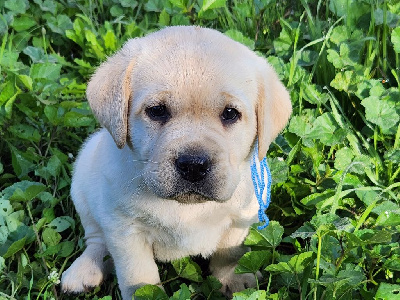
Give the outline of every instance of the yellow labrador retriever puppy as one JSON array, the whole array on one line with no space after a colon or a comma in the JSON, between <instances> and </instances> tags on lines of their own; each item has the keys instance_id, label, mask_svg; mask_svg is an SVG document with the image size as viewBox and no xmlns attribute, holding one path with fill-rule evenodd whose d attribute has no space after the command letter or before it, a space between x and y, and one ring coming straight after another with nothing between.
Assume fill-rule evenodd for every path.
<instances>
[{"instance_id":1,"label":"yellow labrador retriever puppy","mask_svg":"<svg viewBox=\"0 0 400 300\"><path fill-rule=\"evenodd\" d=\"M86 288L99 285L105 276L109 265L102 259L109 253L112 257L123 299L128 300L137 288L145 284L161 284L156 261L168 261L191 255L211 256L210 269L223 285L223 292L227 295L254 284L254 276L246 274L239 275L234 273L237 261L246 250L241 246L251 224L257 221L258 202L255 198L250 169L251 156L257 141L260 159L264 156L270 144L286 124L291 112L291 103L288 93L267 61L239 43L214 30L197 27L181 26L167 28L142 38L132 39L118 52L101 65L88 84L87 97L94 114L104 128L91 136L84 145L76 161L71 190L73 200L85 230L86 249L62 276L62 289L68 292L83 292Z\"/></svg>"}]
</instances>

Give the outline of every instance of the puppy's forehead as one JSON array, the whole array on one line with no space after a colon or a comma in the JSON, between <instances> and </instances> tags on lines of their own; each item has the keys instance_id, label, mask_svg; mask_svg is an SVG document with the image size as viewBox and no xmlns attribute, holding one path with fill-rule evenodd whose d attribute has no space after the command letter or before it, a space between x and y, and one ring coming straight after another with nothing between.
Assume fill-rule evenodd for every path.
<instances>
[{"instance_id":1,"label":"puppy's forehead","mask_svg":"<svg viewBox=\"0 0 400 300\"><path fill-rule=\"evenodd\" d=\"M135 58L132 80L132 86L134 91L139 89L155 91L173 91L194 99L199 95L204 96L208 94L229 92L235 89L241 93L249 95L256 92L256 74L257 62L256 55L247 48L214 30L192 27L175 27L162 30L139 40L139 53Z\"/></svg>"}]
</instances>

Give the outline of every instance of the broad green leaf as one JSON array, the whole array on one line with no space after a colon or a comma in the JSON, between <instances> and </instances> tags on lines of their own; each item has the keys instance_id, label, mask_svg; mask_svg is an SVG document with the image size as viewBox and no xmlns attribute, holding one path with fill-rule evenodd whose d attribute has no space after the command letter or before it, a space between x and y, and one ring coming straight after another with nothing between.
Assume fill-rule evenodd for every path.
<instances>
[{"instance_id":1,"label":"broad green leaf","mask_svg":"<svg viewBox=\"0 0 400 300\"><path fill-rule=\"evenodd\" d=\"M167 295L160 287L153 285L146 285L135 291L134 298L136 300L167 300L169 299Z\"/></svg>"},{"instance_id":2,"label":"broad green leaf","mask_svg":"<svg viewBox=\"0 0 400 300\"><path fill-rule=\"evenodd\" d=\"M226 6L226 0L203 0L203 6L202 4L201 10L205 12L206 11L212 9L214 9L224 7Z\"/></svg>"},{"instance_id":3,"label":"broad green leaf","mask_svg":"<svg viewBox=\"0 0 400 300\"><path fill-rule=\"evenodd\" d=\"M349 28L343 25L344 26L338 26L334 28L333 28L332 32L330 36L330 41L332 42L338 46L343 42L344 42L349 39L350 35Z\"/></svg>"},{"instance_id":4,"label":"broad green leaf","mask_svg":"<svg viewBox=\"0 0 400 300\"><path fill-rule=\"evenodd\" d=\"M32 18L28 16L20 16L22 17L15 18L12 24L12 26L17 32L24 31L25 31L32 27L36 25L36 21Z\"/></svg>"},{"instance_id":5,"label":"broad green leaf","mask_svg":"<svg viewBox=\"0 0 400 300\"><path fill-rule=\"evenodd\" d=\"M393 213L397 212L400 213L400 208L399 204L393 202L388 200L384 201L383 201L377 205L373 208L372 212L378 214L376 215L387 214L390 212L394 212ZM379 199L380 198L376 198L375 200Z\"/></svg>"},{"instance_id":6,"label":"broad green leaf","mask_svg":"<svg viewBox=\"0 0 400 300\"><path fill-rule=\"evenodd\" d=\"M51 105L46 105L46 107L44 109L44 113L50 123L54 125L58 125L63 121L62 117L65 111L62 107L58 107Z\"/></svg>"},{"instance_id":7,"label":"broad green leaf","mask_svg":"<svg viewBox=\"0 0 400 300\"><path fill-rule=\"evenodd\" d=\"M265 290L260 290L256 291L252 289L247 289L249 290L246 290L239 292L233 294L233 300L265 300L267 299L267 295Z\"/></svg>"},{"instance_id":8,"label":"broad green leaf","mask_svg":"<svg viewBox=\"0 0 400 300\"><path fill-rule=\"evenodd\" d=\"M348 269L339 271L337 275L338 278L344 278L346 281L346 283L352 286L356 286L362 284L362 283L366 278L362 270L357 269L357 267L354 267L354 269ZM353 268L353 266L349 267L352 268Z\"/></svg>"},{"instance_id":9,"label":"broad green leaf","mask_svg":"<svg viewBox=\"0 0 400 300\"><path fill-rule=\"evenodd\" d=\"M6 216L10 215L13 211L13 208L9 200L1 199L0 197L0 216ZM0 225L4 225L5 224L0 224Z\"/></svg>"},{"instance_id":10,"label":"broad green leaf","mask_svg":"<svg viewBox=\"0 0 400 300\"><path fill-rule=\"evenodd\" d=\"M200 287L201 292L205 295L207 299L215 299L222 300L226 298L221 296L222 295L219 290L221 289L222 285L216 278L212 276L208 276L202 283Z\"/></svg>"},{"instance_id":11,"label":"broad green leaf","mask_svg":"<svg viewBox=\"0 0 400 300\"><path fill-rule=\"evenodd\" d=\"M184 300L191 299L191 293L187 285L183 283L183 284L180 285L180 289L174 293L170 300Z\"/></svg>"},{"instance_id":12,"label":"broad green leaf","mask_svg":"<svg viewBox=\"0 0 400 300\"><path fill-rule=\"evenodd\" d=\"M45 54L43 49L31 46L27 46L23 51L24 54L28 55L31 59L33 63L44 62L44 60Z\"/></svg>"},{"instance_id":13,"label":"broad green leaf","mask_svg":"<svg viewBox=\"0 0 400 300\"><path fill-rule=\"evenodd\" d=\"M345 43L341 43L340 46L339 52L333 49L328 49L327 52L327 58L337 69L341 69L345 67L351 66L355 66L358 62L359 58L359 53L358 49L356 50L351 49L349 45Z\"/></svg>"},{"instance_id":14,"label":"broad green leaf","mask_svg":"<svg viewBox=\"0 0 400 300\"><path fill-rule=\"evenodd\" d=\"M400 300L400 285L398 284L391 284L383 282L381 282L378 289L376 294L375 297L376 300Z\"/></svg>"},{"instance_id":15,"label":"broad green leaf","mask_svg":"<svg viewBox=\"0 0 400 300\"><path fill-rule=\"evenodd\" d=\"M301 85L303 93L303 96L305 100L312 104L319 105L326 103L328 98L327 98L326 94L323 94L320 86L303 82L302 83ZM311 127L311 124L308 125Z\"/></svg>"},{"instance_id":16,"label":"broad green leaf","mask_svg":"<svg viewBox=\"0 0 400 300\"><path fill-rule=\"evenodd\" d=\"M251 226L250 232L245 241L244 244L248 246L257 246L271 248L276 248L281 242L284 229L279 223L275 221L271 221L267 227L263 229L259 230L256 224Z\"/></svg>"},{"instance_id":17,"label":"broad green leaf","mask_svg":"<svg viewBox=\"0 0 400 300\"><path fill-rule=\"evenodd\" d=\"M251 39L243 35L243 33L237 30L231 29L223 33L225 34L225 35L236 41L241 43L241 44L245 45L252 50L254 50L255 44L255 42Z\"/></svg>"},{"instance_id":18,"label":"broad green leaf","mask_svg":"<svg viewBox=\"0 0 400 300\"><path fill-rule=\"evenodd\" d=\"M298 274L304 271L304 270L312 261L314 257L314 252L310 251L306 252L304 252L294 256L289 260L288 264L291 269L293 272Z\"/></svg>"},{"instance_id":19,"label":"broad green leaf","mask_svg":"<svg viewBox=\"0 0 400 300\"><path fill-rule=\"evenodd\" d=\"M272 184L276 184L285 182L287 180L288 176L289 170L288 166L284 160L279 158L273 157L275 158L268 159L268 164L271 170L272 182Z\"/></svg>"},{"instance_id":20,"label":"broad green leaf","mask_svg":"<svg viewBox=\"0 0 400 300\"><path fill-rule=\"evenodd\" d=\"M11 51L5 50L0 58L0 65L11 69L18 69L18 67L19 61L18 63L19 56L19 52L14 50L15 51Z\"/></svg>"},{"instance_id":21,"label":"broad green leaf","mask_svg":"<svg viewBox=\"0 0 400 300\"><path fill-rule=\"evenodd\" d=\"M384 159L393 163L395 163L400 164L400 150L398 149L392 149L384 153Z\"/></svg>"},{"instance_id":22,"label":"broad green leaf","mask_svg":"<svg viewBox=\"0 0 400 300\"><path fill-rule=\"evenodd\" d=\"M53 15L56 14L57 10L57 5L56 1L50 0L34 0L32 1L39 5L41 10L45 12L47 11L52 13Z\"/></svg>"},{"instance_id":23,"label":"broad green leaf","mask_svg":"<svg viewBox=\"0 0 400 300\"><path fill-rule=\"evenodd\" d=\"M166 10L165 9L163 10L162 11L159 16L159 24L162 26L168 26L170 23L170 17Z\"/></svg>"},{"instance_id":24,"label":"broad green leaf","mask_svg":"<svg viewBox=\"0 0 400 300\"><path fill-rule=\"evenodd\" d=\"M43 192L46 188L46 186L41 183L37 182L26 181L23 181L15 183L14 184L6 190L12 191L12 195L8 198L12 201L29 201L35 198L39 193Z\"/></svg>"},{"instance_id":25,"label":"broad green leaf","mask_svg":"<svg viewBox=\"0 0 400 300\"><path fill-rule=\"evenodd\" d=\"M60 64L48 63L43 63L39 64L33 64L31 67L30 73L30 77L35 80L36 79L46 79L50 80L55 81L60 77L61 66Z\"/></svg>"},{"instance_id":26,"label":"broad green leaf","mask_svg":"<svg viewBox=\"0 0 400 300\"><path fill-rule=\"evenodd\" d=\"M385 230L373 231L375 230L360 230L354 233L357 236L367 244L378 244L391 242L392 238L392 233Z\"/></svg>"},{"instance_id":27,"label":"broad green leaf","mask_svg":"<svg viewBox=\"0 0 400 300\"><path fill-rule=\"evenodd\" d=\"M349 19L347 23L349 28L353 28L359 18L370 11L370 6L366 3L361 2L356 0L333 0L329 2L329 10L333 13L338 17L344 16Z\"/></svg>"},{"instance_id":28,"label":"broad green leaf","mask_svg":"<svg viewBox=\"0 0 400 300\"><path fill-rule=\"evenodd\" d=\"M15 14L22 14L26 12L29 7L29 1L25 0L7 0L4 2L4 6L8 9L10 10Z\"/></svg>"},{"instance_id":29,"label":"broad green leaf","mask_svg":"<svg viewBox=\"0 0 400 300\"><path fill-rule=\"evenodd\" d=\"M35 171L35 175L39 176L48 180L52 177L56 177L59 176L62 169L62 162L57 155L53 155L49 160L46 165L47 166L42 166L38 167Z\"/></svg>"},{"instance_id":30,"label":"broad green leaf","mask_svg":"<svg viewBox=\"0 0 400 300\"><path fill-rule=\"evenodd\" d=\"M265 271L271 272L282 273L293 273L293 271L291 267L290 267L288 263L284 262L280 262L277 264L272 264L268 265L265 269Z\"/></svg>"},{"instance_id":31,"label":"broad green leaf","mask_svg":"<svg viewBox=\"0 0 400 300\"><path fill-rule=\"evenodd\" d=\"M22 139L31 141L35 142L39 142L41 137L40 133L39 133L38 129L26 124L17 124L9 127L10 132L12 133L16 136Z\"/></svg>"},{"instance_id":32,"label":"broad green leaf","mask_svg":"<svg viewBox=\"0 0 400 300\"><path fill-rule=\"evenodd\" d=\"M26 228L23 226L25 226L22 222L22 221L24 217L24 213L22 210L18 210L13 212L4 218L5 221L10 234L20 234L22 229ZM19 239L19 238L12 240L15 241Z\"/></svg>"},{"instance_id":33,"label":"broad green leaf","mask_svg":"<svg viewBox=\"0 0 400 300\"><path fill-rule=\"evenodd\" d=\"M392 42L394 47L393 47L396 53L400 53L400 27L396 27L392 32L391 38L391 42Z\"/></svg>"},{"instance_id":34,"label":"broad green leaf","mask_svg":"<svg viewBox=\"0 0 400 300\"><path fill-rule=\"evenodd\" d=\"M76 111L68 111L64 116L64 124L65 126L74 127L84 127L93 124L94 120L92 116L85 115L80 113Z\"/></svg>"},{"instance_id":35,"label":"broad green leaf","mask_svg":"<svg viewBox=\"0 0 400 300\"><path fill-rule=\"evenodd\" d=\"M313 126L310 132L306 137L313 139L319 139L323 144L328 145L334 145L338 144L342 142L346 136L346 132L338 126L331 113L325 113L320 116L314 121Z\"/></svg>"},{"instance_id":36,"label":"broad green leaf","mask_svg":"<svg viewBox=\"0 0 400 300\"><path fill-rule=\"evenodd\" d=\"M296 238L299 237L303 239L309 238L316 234L316 231L312 225L307 222L293 233L291 235L292 238Z\"/></svg>"},{"instance_id":37,"label":"broad green leaf","mask_svg":"<svg viewBox=\"0 0 400 300\"><path fill-rule=\"evenodd\" d=\"M61 247L57 253L57 255L60 257L66 257L70 256L73 252L75 248L75 243L72 241L63 241L65 242L60 242L57 246Z\"/></svg>"},{"instance_id":38,"label":"broad green leaf","mask_svg":"<svg viewBox=\"0 0 400 300\"><path fill-rule=\"evenodd\" d=\"M199 266L189 258L187 257L172 262L172 266L173 266L176 272L180 277L191 280L196 282L200 282L202 281L201 270Z\"/></svg>"},{"instance_id":39,"label":"broad green leaf","mask_svg":"<svg viewBox=\"0 0 400 300\"><path fill-rule=\"evenodd\" d=\"M179 8L183 10L184 11L186 11L186 4L185 0L169 0L170 3L174 5L174 6Z\"/></svg>"},{"instance_id":40,"label":"broad green leaf","mask_svg":"<svg viewBox=\"0 0 400 300\"><path fill-rule=\"evenodd\" d=\"M18 78L22 83L25 87L26 88L30 91L32 91L33 87L33 83L32 78L26 75L22 75L20 74L19 73Z\"/></svg>"},{"instance_id":41,"label":"broad green leaf","mask_svg":"<svg viewBox=\"0 0 400 300\"><path fill-rule=\"evenodd\" d=\"M364 245L364 242L360 239L354 234L349 232L344 231L343 233L346 237L347 238L346 241L348 249L356 248Z\"/></svg>"},{"instance_id":42,"label":"broad green leaf","mask_svg":"<svg viewBox=\"0 0 400 300\"><path fill-rule=\"evenodd\" d=\"M190 19L187 15L183 15L179 14L180 15L173 15L171 19L171 26L182 25L191 25L191 23Z\"/></svg>"},{"instance_id":43,"label":"broad green leaf","mask_svg":"<svg viewBox=\"0 0 400 300\"><path fill-rule=\"evenodd\" d=\"M336 193L332 190L328 189L321 193L314 193L307 196L301 200L301 203L308 206L314 206L319 203L324 201L329 198L333 196Z\"/></svg>"},{"instance_id":44,"label":"broad green leaf","mask_svg":"<svg viewBox=\"0 0 400 300\"><path fill-rule=\"evenodd\" d=\"M120 3L122 7L127 8L131 8L131 9L135 8L138 4L139 3L135 0L119 0L118 2Z\"/></svg>"},{"instance_id":45,"label":"broad green leaf","mask_svg":"<svg viewBox=\"0 0 400 300\"><path fill-rule=\"evenodd\" d=\"M279 38L278 38L273 41L273 45L276 53L277 55L281 54L283 55L287 53L292 46L293 42L292 37L288 30L289 29L283 28L280 34Z\"/></svg>"},{"instance_id":46,"label":"broad green leaf","mask_svg":"<svg viewBox=\"0 0 400 300\"><path fill-rule=\"evenodd\" d=\"M345 71L343 72L338 72L335 77L331 82L330 85L334 88L339 91L344 91L348 93L350 91L351 87L357 83L356 79L356 75L354 71Z\"/></svg>"},{"instance_id":47,"label":"broad green leaf","mask_svg":"<svg viewBox=\"0 0 400 300\"><path fill-rule=\"evenodd\" d=\"M75 224L75 220L68 216L62 216L56 218L48 224L49 227L54 229L58 232L62 232L70 227L74 228Z\"/></svg>"},{"instance_id":48,"label":"broad green leaf","mask_svg":"<svg viewBox=\"0 0 400 300\"><path fill-rule=\"evenodd\" d=\"M144 6L146 11L155 12L161 12L163 10L164 6L163 2L160 0L148 0Z\"/></svg>"},{"instance_id":49,"label":"broad green leaf","mask_svg":"<svg viewBox=\"0 0 400 300\"><path fill-rule=\"evenodd\" d=\"M381 194L377 191L371 190L357 190L356 193L359 199L362 201L368 206L375 201L380 198L379 194Z\"/></svg>"},{"instance_id":50,"label":"broad green leaf","mask_svg":"<svg viewBox=\"0 0 400 300\"><path fill-rule=\"evenodd\" d=\"M26 226L25 224L19 223L18 227L12 228L12 230L8 222L9 233L6 241L0 244L0 256L3 256L4 258L8 258L12 256L22 249L25 245L29 245L31 243L35 240L35 234L31 227ZM14 213L5 218L11 217Z\"/></svg>"},{"instance_id":51,"label":"broad green leaf","mask_svg":"<svg viewBox=\"0 0 400 300\"><path fill-rule=\"evenodd\" d=\"M242 291L234 293L234 298L232 298L236 300L240 300L249 299L247 298L253 294L253 293L257 291L257 290L253 288L249 288Z\"/></svg>"},{"instance_id":52,"label":"broad green leaf","mask_svg":"<svg viewBox=\"0 0 400 300\"><path fill-rule=\"evenodd\" d=\"M396 211L398 212L386 211L384 212L379 215L376 221L376 225L381 226L396 226L400 225L400 210Z\"/></svg>"},{"instance_id":53,"label":"broad green leaf","mask_svg":"<svg viewBox=\"0 0 400 300\"><path fill-rule=\"evenodd\" d=\"M238 261L238 265L235 270L235 274L251 273L255 274L268 260L270 260L272 255L270 251L264 250L260 250L262 251L253 251L245 253Z\"/></svg>"},{"instance_id":54,"label":"broad green leaf","mask_svg":"<svg viewBox=\"0 0 400 300\"><path fill-rule=\"evenodd\" d=\"M361 103L365 108L365 115L367 120L379 126L384 130L389 129L396 125L400 119L398 112L397 113L395 102L394 102L387 98L383 98L375 96L370 96L362 101Z\"/></svg>"},{"instance_id":55,"label":"broad green leaf","mask_svg":"<svg viewBox=\"0 0 400 300\"><path fill-rule=\"evenodd\" d=\"M117 46L117 42L116 37L113 31L112 30L108 30L105 36L104 35L104 40L105 48L112 51L116 50ZM167 23L166 25L168 25Z\"/></svg>"},{"instance_id":56,"label":"broad green leaf","mask_svg":"<svg viewBox=\"0 0 400 300\"><path fill-rule=\"evenodd\" d=\"M90 46L89 50L96 56L96 58L103 60L105 56L105 52L102 46L100 45L96 36L91 30L85 30L84 32L86 40L89 42Z\"/></svg>"},{"instance_id":57,"label":"broad green leaf","mask_svg":"<svg viewBox=\"0 0 400 300\"><path fill-rule=\"evenodd\" d=\"M3 244L5 244L9 235L9 230L7 226L4 224L6 224L4 219L5 219L4 217L0 215L0 245ZM0 248L1 250L1 246Z\"/></svg>"},{"instance_id":58,"label":"broad green leaf","mask_svg":"<svg viewBox=\"0 0 400 300\"><path fill-rule=\"evenodd\" d=\"M8 101L15 93L16 92L15 87L15 85L11 82L9 81L5 83L0 90L0 105L2 105Z\"/></svg>"},{"instance_id":59,"label":"broad green leaf","mask_svg":"<svg viewBox=\"0 0 400 300\"><path fill-rule=\"evenodd\" d=\"M300 52L299 59L297 63L300 66L305 67L314 65L318 59L318 53L314 51L308 50L304 50Z\"/></svg>"},{"instance_id":60,"label":"broad green leaf","mask_svg":"<svg viewBox=\"0 0 400 300\"><path fill-rule=\"evenodd\" d=\"M53 246L57 245L60 242L62 238L60 234L55 230L51 228L45 228L42 233L43 242L48 246Z\"/></svg>"},{"instance_id":61,"label":"broad green leaf","mask_svg":"<svg viewBox=\"0 0 400 300\"><path fill-rule=\"evenodd\" d=\"M400 255L396 254L394 254L384 262L383 266L384 268L396 271L400 271Z\"/></svg>"},{"instance_id":62,"label":"broad green leaf","mask_svg":"<svg viewBox=\"0 0 400 300\"><path fill-rule=\"evenodd\" d=\"M47 164L46 168L51 175L55 177L56 176L58 176L61 168L62 164L59 158L55 155L53 155L49 160Z\"/></svg>"},{"instance_id":63,"label":"broad green leaf","mask_svg":"<svg viewBox=\"0 0 400 300\"><path fill-rule=\"evenodd\" d=\"M14 242L10 245L5 253L0 253L3 258L8 258L15 254L19 251L25 246L26 238L26 237L23 238ZM3 247L0 247L0 251L3 252Z\"/></svg>"},{"instance_id":64,"label":"broad green leaf","mask_svg":"<svg viewBox=\"0 0 400 300\"><path fill-rule=\"evenodd\" d=\"M345 147L338 150L335 155L335 165L334 163L335 169L344 171L350 164L351 163L354 156L353 152L350 148L346 147Z\"/></svg>"},{"instance_id":65,"label":"broad green leaf","mask_svg":"<svg viewBox=\"0 0 400 300\"><path fill-rule=\"evenodd\" d=\"M308 135L312 128L312 124L314 121L314 119L310 118L307 116L301 115L303 116L293 116L290 121L288 129L291 132L297 135L302 138L307 138Z\"/></svg>"},{"instance_id":66,"label":"broad green leaf","mask_svg":"<svg viewBox=\"0 0 400 300\"><path fill-rule=\"evenodd\" d=\"M5 268L6 267L5 260L4 258L0 256L0 272L4 272L3 271Z\"/></svg>"},{"instance_id":67,"label":"broad green leaf","mask_svg":"<svg viewBox=\"0 0 400 300\"><path fill-rule=\"evenodd\" d=\"M52 31L61 35L65 36L67 30L72 30L73 28L73 24L71 20L67 15L63 14L60 14L55 17L52 17L48 18L48 20L47 24Z\"/></svg>"},{"instance_id":68,"label":"broad green leaf","mask_svg":"<svg viewBox=\"0 0 400 300\"><path fill-rule=\"evenodd\" d=\"M399 25L400 17L398 13L394 14L388 10L384 11L382 8L378 8L374 11L375 25L383 25L384 23L389 27L393 28Z\"/></svg>"}]
</instances>

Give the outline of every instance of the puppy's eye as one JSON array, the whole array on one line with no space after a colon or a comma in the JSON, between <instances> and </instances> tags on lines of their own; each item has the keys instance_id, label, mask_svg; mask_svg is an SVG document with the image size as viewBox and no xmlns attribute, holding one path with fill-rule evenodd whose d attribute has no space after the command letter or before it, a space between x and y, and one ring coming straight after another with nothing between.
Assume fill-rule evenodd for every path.
<instances>
[{"instance_id":1,"label":"puppy's eye","mask_svg":"<svg viewBox=\"0 0 400 300\"><path fill-rule=\"evenodd\" d=\"M230 124L236 122L241 116L241 115L235 108L229 107L225 107L225 108L221 115L221 118L224 123Z\"/></svg>"},{"instance_id":2,"label":"puppy's eye","mask_svg":"<svg viewBox=\"0 0 400 300\"><path fill-rule=\"evenodd\" d=\"M166 106L164 105L156 105L158 106L147 107L145 111L149 118L154 121L160 121L164 123L165 122L170 118L170 114Z\"/></svg>"}]
</instances>

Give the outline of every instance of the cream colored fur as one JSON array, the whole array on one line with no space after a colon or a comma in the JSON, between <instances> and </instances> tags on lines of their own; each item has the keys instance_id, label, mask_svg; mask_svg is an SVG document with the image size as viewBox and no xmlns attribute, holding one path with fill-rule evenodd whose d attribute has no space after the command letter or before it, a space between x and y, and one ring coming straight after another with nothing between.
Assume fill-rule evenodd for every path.
<instances>
[{"instance_id":1,"label":"cream colored fur","mask_svg":"<svg viewBox=\"0 0 400 300\"><path fill-rule=\"evenodd\" d=\"M111 254L123 299L128 300L137 288L145 284L161 284L155 260L168 261L191 255L211 257L210 270L223 284L223 292L227 295L255 284L253 276L233 274L237 261L246 250L241 246L251 224L257 221L258 206L250 176L250 160L257 138L261 160L270 144L286 124L291 112L291 105L288 93L266 61L245 47L214 30L197 27L169 27L144 37L128 41L122 49L100 66L88 84L87 96L94 114L104 128L87 139L76 161L71 190L71 195L84 227L87 248L62 276L62 289L68 292L82 292L87 288L99 285L108 272L110 260L103 262L104 255ZM199 188L202 193L178 192L182 180L176 170L174 162L179 153L200 149L211 158L212 166L207 184ZM146 113L146 108L163 104L169 109L171 118L164 124L150 120ZM242 114L238 121L228 126L222 124L221 115L225 107L234 107ZM190 184L183 185L190 190Z\"/></svg>"}]
</instances>

